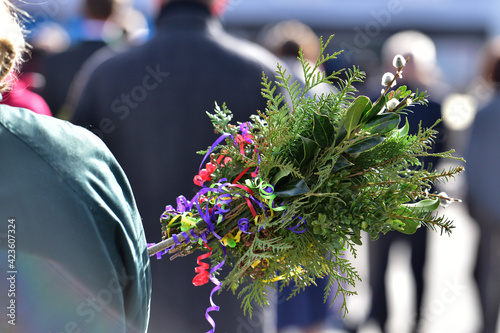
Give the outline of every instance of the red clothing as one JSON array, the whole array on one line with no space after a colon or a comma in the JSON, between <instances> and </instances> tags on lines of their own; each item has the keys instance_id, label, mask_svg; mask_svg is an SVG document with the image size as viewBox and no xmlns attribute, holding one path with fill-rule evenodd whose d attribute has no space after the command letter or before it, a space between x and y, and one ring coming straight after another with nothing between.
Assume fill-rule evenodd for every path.
<instances>
[{"instance_id":1,"label":"red clothing","mask_svg":"<svg viewBox=\"0 0 500 333\"><path fill-rule=\"evenodd\" d=\"M29 90L29 81L24 77L22 76L17 79L13 86L11 90L7 92L2 94L3 100L0 101L0 104L4 104L9 105L15 107L25 108L30 110L38 114L52 116L52 112L43 98L39 95Z\"/></svg>"}]
</instances>

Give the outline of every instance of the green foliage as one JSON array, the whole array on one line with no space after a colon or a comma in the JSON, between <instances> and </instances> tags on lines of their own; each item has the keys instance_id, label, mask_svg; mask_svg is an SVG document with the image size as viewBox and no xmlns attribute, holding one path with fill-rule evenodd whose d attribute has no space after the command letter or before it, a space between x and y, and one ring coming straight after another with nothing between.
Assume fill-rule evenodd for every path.
<instances>
[{"instance_id":1,"label":"green foliage","mask_svg":"<svg viewBox=\"0 0 500 333\"><path fill-rule=\"evenodd\" d=\"M346 250L356 255L356 247L360 245L363 231L374 240L388 232L414 233L421 225L450 234L453 225L449 220L436 214L440 201L453 199L428 192L432 184L450 179L463 170L459 167L440 171L423 169L419 159L428 155L453 159L452 152L430 153L431 143L438 133L432 128L419 128L416 135L409 135L409 123L400 124L400 117L411 105L427 103L426 94L418 91L414 93L403 86L393 90L388 87L374 103L367 96L356 96L355 84L364 80L365 74L356 67L327 76L319 70L324 63L335 59L338 53L323 55L313 64L308 63L301 52L299 56L305 75L305 84L301 86L279 65L277 72L277 84L263 76L262 95L267 101L267 110L252 117L248 127L249 134L244 142L241 127L231 124L231 113L224 105L209 116L220 134L231 134L210 161L218 166L211 174L213 188L225 189L231 198L228 211L216 224L216 233L227 240L229 261L233 268L223 281L224 286L241 296L244 310L251 314L253 301L262 306L268 302L266 288L275 286L276 280L294 284L293 296L320 278L329 279L325 297L333 290L335 297L343 296L343 309L347 312L345 297L356 293L351 289L360 278L354 267L345 257ZM170 234L180 232L182 223L173 213L162 218L163 229ZM202 210L215 209L222 195L215 191L204 194L205 201L200 203ZM214 265L224 260L219 240L207 231L207 236L215 251L211 258ZM336 92L312 97L308 93L316 86L324 83L336 85ZM200 247L198 243L180 245L186 255ZM259 203L260 210L255 214L249 210L249 197ZM291 98L291 105L283 103L285 97L277 92L276 86L283 88ZM401 103L389 111L385 103L394 97ZM198 216L196 230L202 232L208 228ZM227 179L242 186L222 185L218 179ZM241 219L249 219L248 229L242 233ZM330 40L320 41L322 55ZM232 158L225 163L219 162L226 156Z\"/></svg>"}]
</instances>

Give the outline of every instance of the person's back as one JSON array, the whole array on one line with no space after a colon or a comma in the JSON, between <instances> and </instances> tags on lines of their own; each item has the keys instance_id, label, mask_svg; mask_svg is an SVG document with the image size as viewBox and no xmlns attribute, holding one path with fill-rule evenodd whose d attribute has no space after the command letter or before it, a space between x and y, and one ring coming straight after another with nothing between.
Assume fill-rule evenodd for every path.
<instances>
[{"instance_id":1,"label":"person's back","mask_svg":"<svg viewBox=\"0 0 500 333\"><path fill-rule=\"evenodd\" d=\"M11 280L3 279L0 285L2 304L13 305L8 311L8 320L1 320L0 327L1 332L60 332L72 327L83 332L145 332L148 320L150 289L149 265L144 234L127 179L113 157L99 139L87 131L57 119L37 115L29 110L0 105L0 172L2 179L0 190L0 219L5 237L0 243L0 252L10 266L5 272Z\"/></svg>"},{"instance_id":2,"label":"person's back","mask_svg":"<svg viewBox=\"0 0 500 333\"><path fill-rule=\"evenodd\" d=\"M244 121L258 110L264 111L266 104L261 95L262 72L274 79L277 60L271 54L254 45L229 36L223 30L218 20L212 16L206 6L192 1L177 1L164 7L159 17L157 37L144 45L117 56L98 67L91 77L75 112L74 122L91 128L105 141L128 175L135 193L149 242L159 242L161 235L159 218L167 204L175 204L177 196L183 195L190 199L196 191L193 181L202 159L196 152L210 146L217 138L206 111L213 112L216 101L220 105L225 102L237 120ZM152 303L151 332L158 332L162 329L174 332L197 332L206 331L211 327L204 318L212 286L194 287L191 282L196 262L179 259L172 262L164 261L153 261L154 290ZM235 295L227 293L214 296L214 302L221 307L221 314L215 314L217 329L223 332L234 331L244 318ZM257 332L262 329L257 322L248 325Z\"/></svg>"},{"instance_id":3,"label":"person's back","mask_svg":"<svg viewBox=\"0 0 500 333\"><path fill-rule=\"evenodd\" d=\"M0 322L0 332L17 333L46 332L84 332L145 333L148 324L151 288L149 260L146 241L140 218L129 183L118 163L103 143L87 130L57 119L36 114L30 110L0 104L0 256L5 259L1 266L5 275L0 281L0 303L5 306L4 318ZM26 45L16 9L8 0L0 0L0 94L8 91L12 84L8 79L19 67Z\"/></svg>"},{"instance_id":4,"label":"person's back","mask_svg":"<svg viewBox=\"0 0 500 333\"><path fill-rule=\"evenodd\" d=\"M47 55L42 61L42 74L45 78L46 84L42 92L42 96L46 101L53 114L58 117L66 117L63 109L69 88L75 76L78 72L85 61L94 53L106 45L104 38L104 31L106 22L111 15L115 6L116 0L85 0L82 5L84 6L83 15L85 18L82 23L83 27L82 39L72 45L69 49L59 53Z\"/></svg>"}]
</instances>

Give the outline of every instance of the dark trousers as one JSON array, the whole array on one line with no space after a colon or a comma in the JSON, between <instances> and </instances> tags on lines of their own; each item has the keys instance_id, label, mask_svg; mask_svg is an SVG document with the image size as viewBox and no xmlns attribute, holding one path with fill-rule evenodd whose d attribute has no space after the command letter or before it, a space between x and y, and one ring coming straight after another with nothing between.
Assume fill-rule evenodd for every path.
<instances>
[{"instance_id":1,"label":"dark trousers","mask_svg":"<svg viewBox=\"0 0 500 333\"><path fill-rule=\"evenodd\" d=\"M483 326L482 333L497 333L496 329L500 306L500 228L490 225L480 225L480 236L478 248L476 265L474 275L477 284L482 310Z\"/></svg>"},{"instance_id":2,"label":"dark trousers","mask_svg":"<svg viewBox=\"0 0 500 333\"><path fill-rule=\"evenodd\" d=\"M409 244L411 251L411 265L416 287L416 315L415 322L417 326L421 317L421 308L424 290L424 268L427 246L427 229L422 226L414 235L407 235L394 231L390 232L385 235L381 235L378 240L370 242L369 247L370 266L369 270L370 274L369 280L372 293L371 306L369 318L375 320L383 330L387 321L388 316L387 303L387 291L385 283L385 279L388 263L390 249L393 244L400 241Z\"/></svg>"}]
</instances>

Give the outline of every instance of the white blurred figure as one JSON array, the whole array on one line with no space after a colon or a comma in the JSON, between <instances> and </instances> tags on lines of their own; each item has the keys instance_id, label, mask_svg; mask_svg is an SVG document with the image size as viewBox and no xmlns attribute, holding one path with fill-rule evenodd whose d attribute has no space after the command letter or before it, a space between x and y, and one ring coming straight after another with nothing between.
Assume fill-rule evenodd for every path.
<instances>
[{"instance_id":1,"label":"white blurred figure","mask_svg":"<svg viewBox=\"0 0 500 333\"><path fill-rule=\"evenodd\" d=\"M423 33L415 30L407 30L392 35L383 45L381 58L384 59L384 63L389 66L393 58L396 54L401 54L406 57L409 56L410 60L405 67L403 74L403 82L409 86L416 87L421 91L427 90L431 95L432 101L441 102L446 93L449 91L448 85L443 78L443 74L437 63L436 47L434 42L430 37Z\"/></svg>"},{"instance_id":2,"label":"white blurred figure","mask_svg":"<svg viewBox=\"0 0 500 333\"><path fill-rule=\"evenodd\" d=\"M260 44L261 44L280 58L281 64L291 71L292 76L299 80L304 81L304 75L301 63L298 60L299 51L301 48L305 59L313 65L315 64L320 54L320 47L319 38L313 30L308 26L296 20L286 20L278 23L263 30L260 35ZM312 94L318 94L333 92L333 86L325 84L320 84L312 90ZM325 71L324 67L318 70Z\"/></svg>"}]
</instances>

